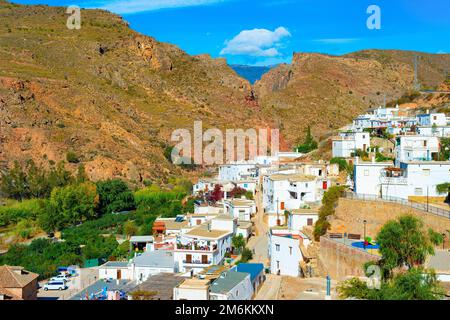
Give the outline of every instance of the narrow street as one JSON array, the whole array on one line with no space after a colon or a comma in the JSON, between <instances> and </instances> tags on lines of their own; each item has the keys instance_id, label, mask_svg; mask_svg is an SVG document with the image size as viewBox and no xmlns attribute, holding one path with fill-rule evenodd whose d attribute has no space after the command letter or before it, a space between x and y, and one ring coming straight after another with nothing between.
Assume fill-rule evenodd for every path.
<instances>
[{"instance_id":1,"label":"narrow street","mask_svg":"<svg viewBox=\"0 0 450 320\"><path fill-rule=\"evenodd\" d=\"M249 241L247 245L248 248L254 251L253 258L251 262L262 263L267 267L269 263L268 258L268 227L264 221L264 211L262 203L262 192L261 187L255 195L255 200L257 208L257 213L253 221L255 225L255 232L256 236L252 237Z\"/></svg>"}]
</instances>

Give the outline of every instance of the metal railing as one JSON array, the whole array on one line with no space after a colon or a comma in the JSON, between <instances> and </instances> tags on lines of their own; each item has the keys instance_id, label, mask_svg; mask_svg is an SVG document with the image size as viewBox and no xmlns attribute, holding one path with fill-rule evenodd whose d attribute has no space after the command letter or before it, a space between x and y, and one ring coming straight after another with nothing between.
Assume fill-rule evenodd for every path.
<instances>
[{"instance_id":1,"label":"metal railing","mask_svg":"<svg viewBox=\"0 0 450 320\"><path fill-rule=\"evenodd\" d=\"M396 203L405 206L432 214L450 219L450 210L445 209L436 207L431 204L415 202L400 198L396 197L388 196L379 197L379 196L363 194L356 194L352 192L345 192L343 195L344 198L355 200L372 201L378 201L383 202Z\"/></svg>"}]
</instances>

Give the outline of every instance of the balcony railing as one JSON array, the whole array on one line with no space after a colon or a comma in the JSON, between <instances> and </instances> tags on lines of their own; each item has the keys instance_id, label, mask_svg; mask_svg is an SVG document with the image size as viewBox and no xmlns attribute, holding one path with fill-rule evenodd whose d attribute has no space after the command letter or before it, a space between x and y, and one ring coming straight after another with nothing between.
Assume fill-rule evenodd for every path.
<instances>
[{"instance_id":1,"label":"balcony railing","mask_svg":"<svg viewBox=\"0 0 450 320\"><path fill-rule=\"evenodd\" d=\"M407 185L408 181L408 179L404 177L381 177L381 183L384 184L390 184L403 185Z\"/></svg>"},{"instance_id":2,"label":"balcony railing","mask_svg":"<svg viewBox=\"0 0 450 320\"><path fill-rule=\"evenodd\" d=\"M183 245L178 243L176 247L177 250L196 251L211 252L217 250L218 247L217 244L215 244L207 246L203 246L195 244L191 244Z\"/></svg>"},{"instance_id":3,"label":"balcony railing","mask_svg":"<svg viewBox=\"0 0 450 320\"><path fill-rule=\"evenodd\" d=\"M199 260L190 260L192 261L183 260L184 265L185 264L194 265L207 265L212 264L212 260L203 261Z\"/></svg>"}]
</instances>

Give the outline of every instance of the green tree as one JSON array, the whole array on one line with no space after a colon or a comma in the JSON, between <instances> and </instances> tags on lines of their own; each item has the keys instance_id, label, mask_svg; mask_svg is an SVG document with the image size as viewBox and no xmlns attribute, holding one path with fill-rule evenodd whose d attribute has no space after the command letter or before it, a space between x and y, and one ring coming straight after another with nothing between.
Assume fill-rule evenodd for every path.
<instances>
[{"instance_id":1,"label":"green tree","mask_svg":"<svg viewBox=\"0 0 450 320\"><path fill-rule=\"evenodd\" d=\"M115 179L117 180L111 180L101 181L96 183L98 193L100 198L99 211L103 214L107 213L118 212L135 209L135 203L133 194L125 182Z\"/></svg>"},{"instance_id":2,"label":"green tree","mask_svg":"<svg viewBox=\"0 0 450 320\"><path fill-rule=\"evenodd\" d=\"M421 268L412 268L404 272L400 273L394 276L394 278L383 282L379 288L369 288L365 282L357 278L350 279L339 284L337 290L340 297L344 299L349 298L353 298L369 300L441 300L444 296L444 291L440 285L434 272L425 270Z\"/></svg>"},{"instance_id":3,"label":"green tree","mask_svg":"<svg viewBox=\"0 0 450 320\"><path fill-rule=\"evenodd\" d=\"M136 225L134 221L128 221L124 224L123 228L125 235L128 237L135 235L138 231L138 227Z\"/></svg>"},{"instance_id":4,"label":"green tree","mask_svg":"<svg viewBox=\"0 0 450 320\"><path fill-rule=\"evenodd\" d=\"M400 267L404 267L411 268L424 263L427 256L434 253L434 248L433 243L430 238L430 233L424 230L422 220L410 215L400 216L397 220L387 222L382 228L378 234L377 239L382 257L380 264L386 276L391 276L393 268Z\"/></svg>"},{"instance_id":5,"label":"green tree","mask_svg":"<svg viewBox=\"0 0 450 320\"><path fill-rule=\"evenodd\" d=\"M244 248L242 252L241 258L240 262L245 263L249 261L253 258L253 254L251 250L247 248Z\"/></svg>"},{"instance_id":6,"label":"green tree","mask_svg":"<svg viewBox=\"0 0 450 320\"><path fill-rule=\"evenodd\" d=\"M97 216L95 211L99 202L99 198L95 185L91 183L82 183L77 185L71 185L61 188L56 188L52 191L50 199L48 203L47 211L40 220L41 227L48 232L51 231L60 230L64 227L78 223L87 220L92 219Z\"/></svg>"},{"instance_id":7,"label":"green tree","mask_svg":"<svg viewBox=\"0 0 450 320\"><path fill-rule=\"evenodd\" d=\"M241 251L245 246L246 243L244 238L242 234L237 235L233 236L232 241L232 245L235 250L237 250L238 253L241 253Z\"/></svg>"},{"instance_id":8,"label":"green tree","mask_svg":"<svg viewBox=\"0 0 450 320\"><path fill-rule=\"evenodd\" d=\"M306 131L306 135L303 143L296 147L296 151L302 153L308 153L316 149L317 149L318 145L316 141L314 139L312 135L310 126L308 126Z\"/></svg>"}]
</instances>

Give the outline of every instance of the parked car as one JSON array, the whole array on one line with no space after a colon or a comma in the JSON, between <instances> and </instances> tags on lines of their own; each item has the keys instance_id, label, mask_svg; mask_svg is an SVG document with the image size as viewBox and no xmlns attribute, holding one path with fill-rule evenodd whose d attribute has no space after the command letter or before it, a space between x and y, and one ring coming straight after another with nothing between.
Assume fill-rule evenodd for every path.
<instances>
[{"instance_id":1,"label":"parked car","mask_svg":"<svg viewBox=\"0 0 450 320\"><path fill-rule=\"evenodd\" d=\"M67 275L61 274L51 278L50 281L62 281L66 282L70 280L69 279Z\"/></svg>"},{"instance_id":2,"label":"parked car","mask_svg":"<svg viewBox=\"0 0 450 320\"><path fill-rule=\"evenodd\" d=\"M66 281L51 281L47 283L43 286L44 291L53 290L61 290L59 291L65 290L68 288L65 282Z\"/></svg>"}]
</instances>

